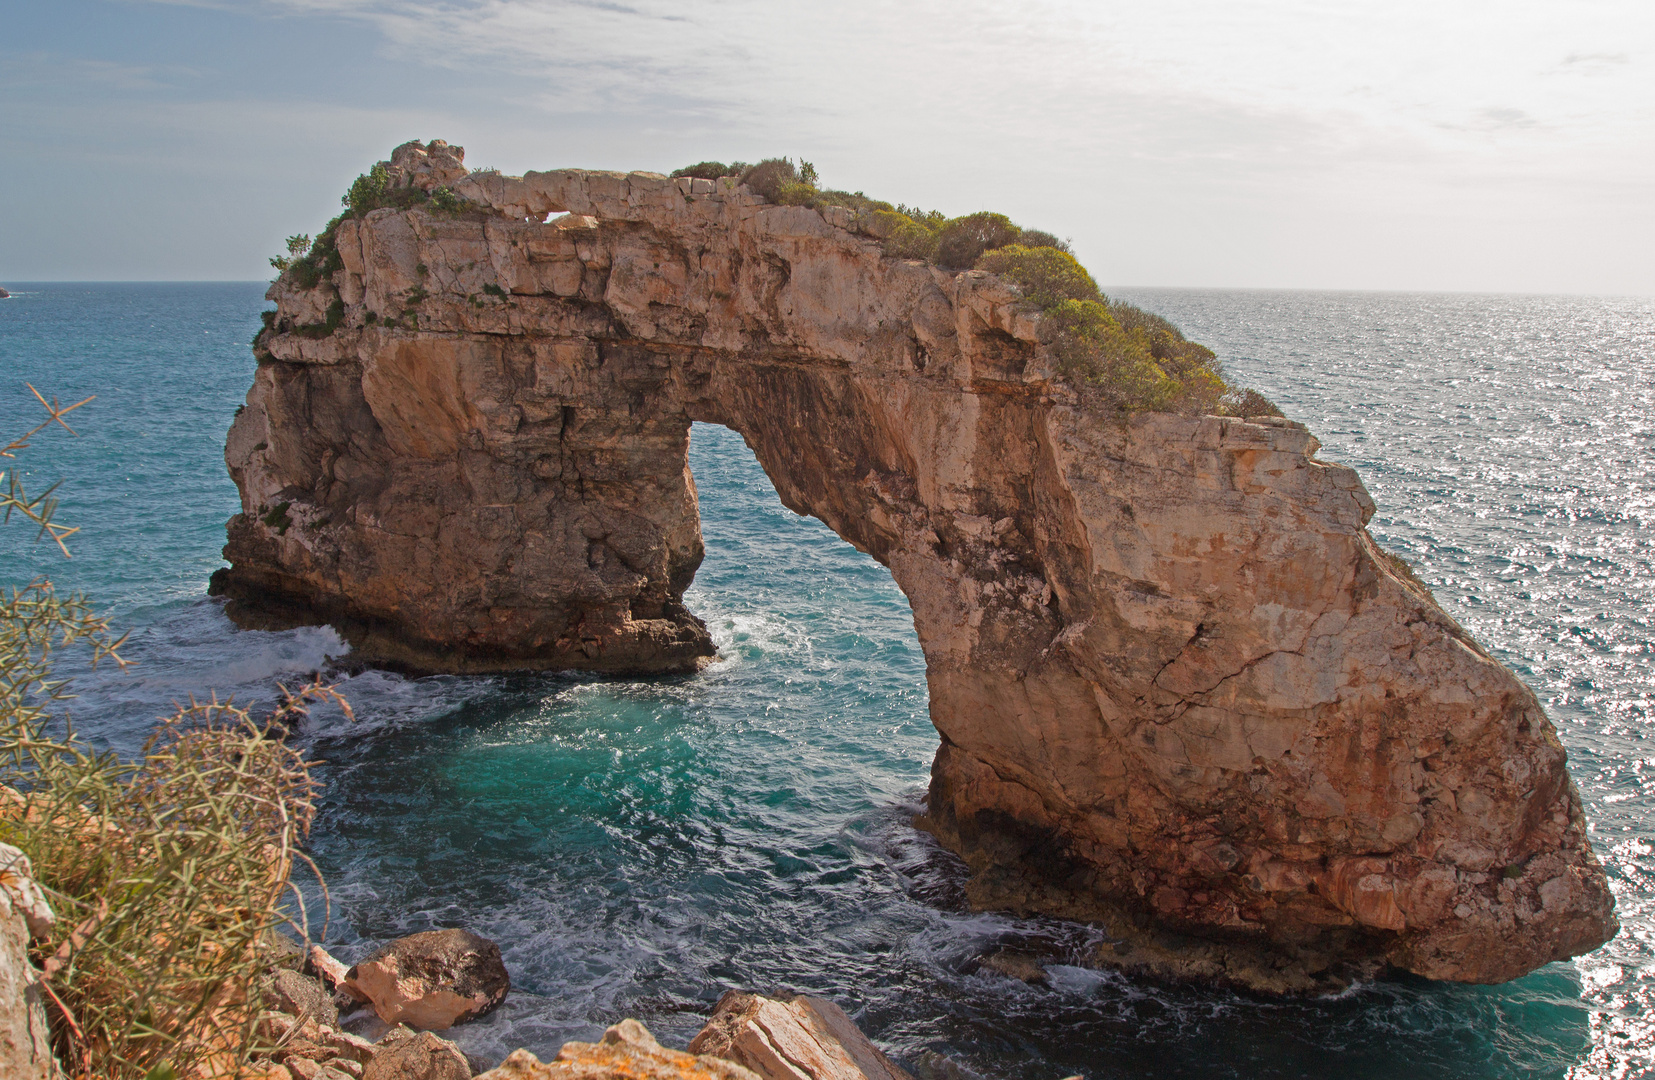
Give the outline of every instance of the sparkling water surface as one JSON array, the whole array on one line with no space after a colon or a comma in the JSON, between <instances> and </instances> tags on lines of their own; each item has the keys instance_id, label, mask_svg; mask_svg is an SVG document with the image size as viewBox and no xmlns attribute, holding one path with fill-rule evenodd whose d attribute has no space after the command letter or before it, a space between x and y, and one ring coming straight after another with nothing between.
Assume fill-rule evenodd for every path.
<instances>
[{"instance_id":1,"label":"sparkling water surface","mask_svg":"<svg viewBox=\"0 0 1655 1080\"><path fill-rule=\"evenodd\" d=\"M1323 457L1356 466L1379 506L1372 531L1415 566L1446 608L1535 689L1559 726L1626 929L1600 952L1495 988L1384 980L1326 1000L1273 1000L1056 965L1050 987L1029 987L977 969L976 959L1008 942L1081 955L1095 939L1089 928L966 911L959 863L910 827L936 744L910 612L885 570L814 522L786 512L738 435L697 424L691 443L708 556L687 599L714 631L722 659L699 676L632 680L561 677L405 679L371 672L342 680L359 720L319 711L302 734L327 786L312 845L332 895L326 940L343 959L402 932L462 924L501 942L514 994L494 1015L451 1032L471 1054L493 1061L520 1044L544 1056L627 1015L681 1046L726 988L825 993L902 1061L934 1049L990 1077L1583 1077L1655 1075L1655 754L1648 745L1655 696L1655 302L1643 299L1117 289L1116 294L1171 318L1323 440ZM63 520L82 525L68 562L15 522L0 534L0 581L21 583L40 573L91 594L132 634L133 668L78 674L74 719L86 735L131 750L170 701L213 692L266 701L344 649L325 627L278 634L236 631L204 592L237 499L222 462L223 434L249 383L263 284L9 285L15 297L0 302L0 432L32 424L25 380L66 402L98 395L73 417L80 437L44 432L20 463L31 485L62 478Z\"/></svg>"}]
</instances>

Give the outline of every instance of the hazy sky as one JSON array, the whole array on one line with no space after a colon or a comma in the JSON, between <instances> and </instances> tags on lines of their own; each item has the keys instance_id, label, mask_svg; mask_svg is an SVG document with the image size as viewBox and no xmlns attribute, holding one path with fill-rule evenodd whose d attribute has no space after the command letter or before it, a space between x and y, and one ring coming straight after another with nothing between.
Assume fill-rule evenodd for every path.
<instances>
[{"instance_id":1,"label":"hazy sky","mask_svg":"<svg viewBox=\"0 0 1655 1080\"><path fill-rule=\"evenodd\" d=\"M788 155L813 160L826 183L957 214L988 207L1073 239L1078 254L1104 284L1655 293L1655 4L1647 0L1395 0L1337 3L1306 0L1105 0L1101 2L826 0L805 4L751 0L199 0L0 0L0 280L264 278L285 234L320 228L352 178L405 139L441 137L466 146L468 163L510 171L567 166L664 170L698 161Z\"/></svg>"}]
</instances>

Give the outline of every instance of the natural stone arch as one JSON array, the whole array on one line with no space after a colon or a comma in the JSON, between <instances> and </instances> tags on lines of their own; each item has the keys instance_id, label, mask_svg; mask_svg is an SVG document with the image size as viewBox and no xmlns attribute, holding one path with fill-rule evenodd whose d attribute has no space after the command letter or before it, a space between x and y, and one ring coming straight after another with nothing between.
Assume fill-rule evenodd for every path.
<instances>
[{"instance_id":1,"label":"natural stone arch","mask_svg":"<svg viewBox=\"0 0 1655 1080\"><path fill-rule=\"evenodd\" d=\"M1557 737L1532 693L1469 638L1365 532L1373 506L1353 471L1319 459L1303 426L1275 418L1100 415L1053 372L1034 316L998 278L887 258L838 209L772 206L732 183L586 171L469 176L449 147L410 145L390 162L393 183L452 187L467 209L380 209L336 228L340 270L307 289L290 272L271 288L279 310L258 343L260 370L226 447L243 501L216 585L243 621L333 621L368 660L420 670L563 668L634 672L693 670L713 646L681 599L702 554L687 452L689 423L708 420L742 433L788 508L814 516L888 567L910 602L927 665L932 718L941 734L926 825L971 864L976 903L1100 920L1137 941L1124 960L1273 987L1309 987L1338 965L1382 960L1436 978L1495 982L1594 947L1614 931L1612 904ZM1170 954L1161 927L1219 942Z\"/></svg>"}]
</instances>

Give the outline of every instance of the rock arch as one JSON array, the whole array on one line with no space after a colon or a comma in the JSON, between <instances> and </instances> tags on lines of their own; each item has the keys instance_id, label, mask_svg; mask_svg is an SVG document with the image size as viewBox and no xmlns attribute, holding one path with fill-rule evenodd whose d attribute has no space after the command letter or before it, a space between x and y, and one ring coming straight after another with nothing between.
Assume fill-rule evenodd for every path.
<instances>
[{"instance_id":1,"label":"rock arch","mask_svg":"<svg viewBox=\"0 0 1655 1080\"><path fill-rule=\"evenodd\" d=\"M789 509L815 516L888 567L910 601L927 664L932 718L941 734L926 825L970 863L976 903L1102 920L1123 936L1122 961L1280 989L1307 988L1342 965L1384 962L1434 978L1496 982L1595 947L1616 930L1611 901L1555 731L1530 691L1474 643L1366 533L1373 506L1353 470L1316 459L1317 441L1291 421L1141 414L1124 421L1100 417L1052 372L1034 317L999 279L892 259L852 230L849 211L771 205L732 182L568 170L513 177L467 173L453 147L400 147L388 168L394 186L450 186L464 205L380 209L336 227L339 270L306 288L291 271L271 287L278 311L256 344L260 365L225 452L243 499L214 588L248 624L334 622L370 661L415 670L582 669L619 672L691 671L714 651L705 629L680 600L702 557L694 485L685 465L689 423L709 420L742 433Z\"/></svg>"}]
</instances>

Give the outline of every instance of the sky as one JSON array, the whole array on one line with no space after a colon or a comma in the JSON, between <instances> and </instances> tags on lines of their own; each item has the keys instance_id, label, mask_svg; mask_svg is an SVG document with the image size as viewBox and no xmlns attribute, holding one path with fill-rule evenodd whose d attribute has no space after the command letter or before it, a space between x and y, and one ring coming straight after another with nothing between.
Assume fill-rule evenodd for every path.
<instances>
[{"instance_id":1,"label":"sky","mask_svg":"<svg viewBox=\"0 0 1655 1080\"><path fill-rule=\"evenodd\" d=\"M0 0L0 281L264 279L287 234L319 231L353 178L404 140L441 138L466 147L468 164L515 172L562 167L668 170L704 160L809 159L828 185L955 214L989 208L1064 237L1104 285L1655 294L1655 4L1647 0L1362 0L882 0L48 0Z\"/></svg>"}]
</instances>

